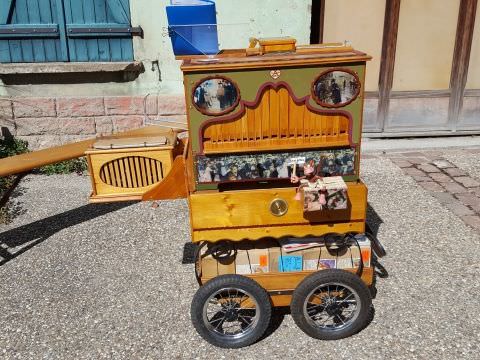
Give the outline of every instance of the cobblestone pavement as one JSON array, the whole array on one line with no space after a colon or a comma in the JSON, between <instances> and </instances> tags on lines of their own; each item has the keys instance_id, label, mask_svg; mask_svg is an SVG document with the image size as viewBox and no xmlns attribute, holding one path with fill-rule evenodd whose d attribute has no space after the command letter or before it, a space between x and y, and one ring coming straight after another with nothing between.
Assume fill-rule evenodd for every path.
<instances>
[{"instance_id":1,"label":"cobblestone pavement","mask_svg":"<svg viewBox=\"0 0 480 360\"><path fill-rule=\"evenodd\" d=\"M458 359L478 359L480 339L478 309L480 258L480 233L465 222L478 216L478 208L472 201L478 194L475 182L480 180L480 155L477 150L447 151L365 154L361 164L361 175L369 189L368 223L387 249L388 255L380 260L374 301L375 315L371 324L357 335L337 341L317 341L303 334L295 325L290 315L278 312L266 337L252 346L238 350L218 349L203 341L195 332L189 318L190 302L197 288L192 264L182 262L184 250L190 240L187 202L183 200L162 202L154 209L150 203L86 205L91 183L87 176L27 176L13 202L17 216L11 224L0 226L0 359L7 359L280 359Z\"/></svg>"},{"instance_id":2,"label":"cobblestone pavement","mask_svg":"<svg viewBox=\"0 0 480 360\"><path fill-rule=\"evenodd\" d=\"M450 157L455 160L455 154L463 154L463 158L480 158L480 149L468 149L468 150L448 152L434 151L395 153L386 156L402 169L405 174L411 177L442 204L458 216L468 225L480 232L480 181L468 173L468 170L463 170L447 159Z\"/></svg>"}]
</instances>

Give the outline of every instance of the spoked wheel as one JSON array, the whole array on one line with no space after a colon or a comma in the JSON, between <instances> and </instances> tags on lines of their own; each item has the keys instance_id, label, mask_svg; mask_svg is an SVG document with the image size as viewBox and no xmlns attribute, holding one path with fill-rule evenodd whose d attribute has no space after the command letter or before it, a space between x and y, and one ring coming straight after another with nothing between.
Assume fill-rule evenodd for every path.
<instances>
[{"instance_id":1,"label":"spoked wheel","mask_svg":"<svg viewBox=\"0 0 480 360\"><path fill-rule=\"evenodd\" d=\"M205 340L218 347L231 348L237 348L250 345L259 339L268 327L271 315L271 304L267 292L254 281L243 276L237 275L221 275L209 281L197 291L192 301L191 314L192 321L197 331Z\"/></svg>"},{"instance_id":2,"label":"spoked wheel","mask_svg":"<svg viewBox=\"0 0 480 360\"><path fill-rule=\"evenodd\" d=\"M308 335L323 340L334 340L344 338L352 335L363 329L368 322L371 304L371 296L368 288L359 277L344 270L330 269L317 272L304 279L294 291L291 304L291 314L296 324Z\"/></svg>"}]
</instances>

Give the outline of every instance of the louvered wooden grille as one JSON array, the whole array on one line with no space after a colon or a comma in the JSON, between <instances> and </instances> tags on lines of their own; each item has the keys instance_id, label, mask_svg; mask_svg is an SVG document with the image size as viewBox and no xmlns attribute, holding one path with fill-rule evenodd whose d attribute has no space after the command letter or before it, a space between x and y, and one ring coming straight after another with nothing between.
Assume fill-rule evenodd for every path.
<instances>
[{"instance_id":1,"label":"louvered wooden grille","mask_svg":"<svg viewBox=\"0 0 480 360\"><path fill-rule=\"evenodd\" d=\"M309 110L305 104L298 105L293 100L286 88L279 88L278 90L272 89L265 91L258 105L253 108L247 107L244 115L238 119L210 125L206 127L203 137L205 153L228 151L247 151L253 149L262 149L283 148L307 146L344 146L349 145L349 120L346 116L339 114L318 114Z\"/></svg>"},{"instance_id":2,"label":"louvered wooden grille","mask_svg":"<svg viewBox=\"0 0 480 360\"><path fill-rule=\"evenodd\" d=\"M156 183L162 180L164 176L163 171L162 163L159 161L151 158L139 156L129 156L127 157L119 158L106 163L100 168L100 179L105 183L112 186L124 188L135 188L148 186Z\"/></svg>"}]
</instances>

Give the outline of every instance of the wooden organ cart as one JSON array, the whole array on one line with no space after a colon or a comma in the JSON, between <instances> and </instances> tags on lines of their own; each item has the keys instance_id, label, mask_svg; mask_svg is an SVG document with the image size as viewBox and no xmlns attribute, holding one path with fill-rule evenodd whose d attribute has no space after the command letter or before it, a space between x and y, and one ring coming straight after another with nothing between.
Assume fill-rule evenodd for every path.
<instances>
[{"instance_id":1,"label":"wooden organ cart","mask_svg":"<svg viewBox=\"0 0 480 360\"><path fill-rule=\"evenodd\" d=\"M371 311L371 296L368 288L373 282L372 247L377 257L384 254L381 244L372 236L365 235L367 188L359 178L365 64L371 57L343 44L295 46L295 39L252 39L249 49L221 51L218 55L185 57L182 66L187 108L189 136L178 136L178 132L153 126L16 156L0 160L0 176L25 173L40 166L82 156L87 156L92 183L91 202L174 199L188 197L192 240L197 246L195 270L200 287L192 300L191 315L193 324L202 337L216 346L236 348L252 344L263 335L269 323L272 307L290 306L295 323L310 336L321 339L340 339L360 331L368 322Z\"/></svg>"},{"instance_id":2,"label":"wooden organ cart","mask_svg":"<svg viewBox=\"0 0 480 360\"><path fill-rule=\"evenodd\" d=\"M241 347L256 341L264 332L269 321L272 306L290 306L294 321L308 334L319 339L339 339L358 332L368 321L372 298L367 288L372 284L371 244L364 235L367 203L367 188L359 178L365 64L371 57L344 44L333 44L296 47L294 38L252 40L250 49L224 51L215 57L201 56L182 58L190 139L187 166L192 241L201 244L196 265L197 277L201 286L192 303L192 320L198 332L212 344L224 347ZM333 191L323 189L324 201L312 211L306 200L318 201L319 190L308 185L315 182L331 182ZM302 178L303 187L291 182L294 175L296 181ZM305 186L318 197L309 198Z\"/></svg>"}]
</instances>

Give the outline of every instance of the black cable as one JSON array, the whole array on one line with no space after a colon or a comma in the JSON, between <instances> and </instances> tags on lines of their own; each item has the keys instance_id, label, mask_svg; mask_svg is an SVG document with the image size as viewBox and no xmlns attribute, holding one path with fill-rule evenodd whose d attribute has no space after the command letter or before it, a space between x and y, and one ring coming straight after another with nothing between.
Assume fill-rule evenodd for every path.
<instances>
[{"instance_id":1,"label":"black cable","mask_svg":"<svg viewBox=\"0 0 480 360\"><path fill-rule=\"evenodd\" d=\"M361 277L364 267L363 259L360 245L356 237L357 233L352 232L350 233L345 234L345 239L351 240L352 239L354 240L357 246L359 252L360 262L359 260L359 265L357 269L357 274L360 278ZM352 263L353 261L353 256L352 258Z\"/></svg>"}]
</instances>

